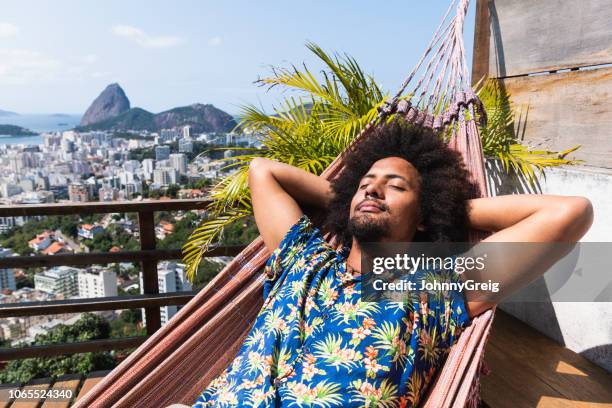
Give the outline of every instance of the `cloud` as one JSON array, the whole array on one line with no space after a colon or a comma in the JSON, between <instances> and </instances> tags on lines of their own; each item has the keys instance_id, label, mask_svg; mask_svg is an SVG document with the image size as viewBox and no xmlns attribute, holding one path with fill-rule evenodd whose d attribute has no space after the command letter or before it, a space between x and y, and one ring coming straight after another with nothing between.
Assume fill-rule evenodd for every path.
<instances>
[{"instance_id":1,"label":"cloud","mask_svg":"<svg viewBox=\"0 0 612 408\"><path fill-rule=\"evenodd\" d=\"M82 62L86 64L93 64L98 61L98 56L94 54L90 54L83 56L81 59Z\"/></svg>"},{"instance_id":2,"label":"cloud","mask_svg":"<svg viewBox=\"0 0 612 408\"><path fill-rule=\"evenodd\" d=\"M18 27L10 23L6 23L0 22L0 38L6 38L14 36L18 33L19 30Z\"/></svg>"},{"instance_id":3,"label":"cloud","mask_svg":"<svg viewBox=\"0 0 612 408\"><path fill-rule=\"evenodd\" d=\"M91 73L91 77L96 79L110 76L110 72L104 71L96 71Z\"/></svg>"},{"instance_id":4,"label":"cloud","mask_svg":"<svg viewBox=\"0 0 612 408\"><path fill-rule=\"evenodd\" d=\"M7 85L17 85L29 83L41 80L46 80L55 78L61 74L62 64L59 60L45 55L39 52L25 49L0 49L0 84Z\"/></svg>"},{"instance_id":5,"label":"cloud","mask_svg":"<svg viewBox=\"0 0 612 408\"><path fill-rule=\"evenodd\" d=\"M208 44L209 46L213 46L215 47L221 45L223 40L222 39L222 38L218 36L214 36L216 37L213 37L208 40Z\"/></svg>"},{"instance_id":6,"label":"cloud","mask_svg":"<svg viewBox=\"0 0 612 408\"><path fill-rule=\"evenodd\" d=\"M112 27L111 31L114 35L128 39L145 48L167 48L177 46L183 42L182 38L175 36L153 36L149 35L142 30L133 26L123 25L117 25Z\"/></svg>"}]
</instances>

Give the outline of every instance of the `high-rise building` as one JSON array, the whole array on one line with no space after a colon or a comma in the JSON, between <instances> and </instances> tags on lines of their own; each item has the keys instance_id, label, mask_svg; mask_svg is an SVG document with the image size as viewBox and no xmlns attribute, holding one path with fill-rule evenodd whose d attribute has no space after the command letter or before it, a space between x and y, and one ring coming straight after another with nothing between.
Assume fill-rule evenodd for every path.
<instances>
[{"instance_id":1,"label":"high-rise building","mask_svg":"<svg viewBox=\"0 0 612 408\"><path fill-rule=\"evenodd\" d=\"M11 290L16 290L16 286L15 279L14 270L10 268L0 268L0 290L8 289ZM5 257L9 257L14 256L13 250L0 247L0 258Z\"/></svg>"},{"instance_id":2,"label":"high-rise building","mask_svg":"<svg viewBox=\"0 0 612 408\"><path fill-rule=\"evenodd\" d=\"M145 159L143 160L142 161L142 168L145 179L150 180L151 180L153 176L153 172L155 168L155 160L151 159Z\"/></svg>"},{"instance_id":3,"label":"high-rise building","mask_svg":"<svg viewBox=\"0 0 612 408\"><path fill-rule=\"evenodd\" d=\"M191 137L191 131L190 133L191 127L187 125L188 126L184 126L182 130L183 134L183 138L190 139Z\"/></svg>"},{"instance_id":4,"label":"high-rise building","mask_svg":"<svg viewBox=\"0 0 612 408\"><path fill-rule=\"evenodd\" d=\"M162 160L166 160L169 158L170 152L170 147L168 146L156 146L155 149L155 153L156 159L157 161Z\"/></svg>"},{"instance_id":5,"label":"high-rise building","mask_svg":"<svg viewBox=\"0 0 612 408\"><path fill-rule=\"evenodd\" d=\"M161 187L170 185L171 184L176 184L178 179L178 171L171 167L162 167L154 170L153 173L153 183Z\"/></svg>"},{"instance_id":6,"label":"high-rise building","mask_svg":"<svg viewBox=\"0 0 612 408\"><path fill-rule=\"evenodd\" d=\"M193 144L192 140L188 139L180 139L179 142L178 146L179 150L179 153L192 153L193 151Z\"/></svg>"},{"instance_id":7,"label":"high-rise building","mask_svg":"<svg viewBox=\"0 0 612 408\"><path fill-rule=\"evenodd\" d=\"M78 280L77 276L80 269L66 266L59 266L35 275L34 278L35 289L58 295L62 295L66 298L78 296Z\"/></svg>"},{"instance_id":8,"label":"high-rise building","mask_svg":"<svg viewBox=\"0 0 612 408\"><path fill-rule=\"evenodd\" d=\"M185 154L181 153L174 153L176 154L171 154L169 158L171 167L177 171L180 175L183 175L187 173L187 158Z\"/></svg>"},{"instance_id":9,"label":"high-rise building","mask_svg":"<svg viewBox=\"0 0 612 408\"><path fill-rule=\"evenodd\" d=\"M89 190L87 186L82 183L71 183L68 188L69 200L75 202L85 202L89 201Z\"/></svg>"},{"instance_id":10,"label":"high-rise building","mask_svg":"<svg viewBox=\"0 0 612 408\"><path fill-rule=\"evenodd\" d=\"M192 291L192 284L187 280L185 272L185 266L182 264L174 262L160 262L158 268L158 284L160 293L168 293L186 291ZM181 308L178 306L165 306L160 308L161 322L162 325L166 324L177 312ZM143 285L142 272L140 275L140 281L141 293L143 293ZM146 320L143 310L143 321L146 326Z\"/></svg>"},{"instance_id":11,"label":"high-rise building","mask_svg":"<svg viewBox=\"0 0 612 408\"><path fill-rule=\"evenodd\" d=\"M174 141L179 138L180 132L176 129L162 129L160 133L159 139L159 143L166 143Z\"/></svg>"},{"instance_id":12,"label":"high-rise building","mask_svg":"<svg viewBox=\"0 0 612 408\"><path fill-rule=\"evenodd\" d=\"M104 297L117 296L117 276L115 272L107 269L99 268L91 268L88 270L80 270L77 275L78 283L78 292L80 298L89 298Z\"/></svg>"}]
</instances>

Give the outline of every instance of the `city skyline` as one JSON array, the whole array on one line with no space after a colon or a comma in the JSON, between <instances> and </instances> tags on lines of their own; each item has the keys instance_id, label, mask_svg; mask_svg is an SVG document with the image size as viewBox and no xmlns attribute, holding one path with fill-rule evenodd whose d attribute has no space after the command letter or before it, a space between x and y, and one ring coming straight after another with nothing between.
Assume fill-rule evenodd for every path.
<instances>
[{"instance_id":1,"label":"city skyline","mask_svg":"<svg viewBox=\"0 0 612 408\"><path fill-rule=\"evenodd\" d=\"M199 102L212 104L231 114L236 114L243 104L256 104L268 109L284 95L252 84L256 79L270 73L270 67L306 63L316 73L320 67L305 46L306 41L313 41L329 52L347 53L358 61L366 73L371 74L386 91L394 92L418 59L448 5L447 0L425 5L403 1L394 1L375 6L365 2L316 3L306 8L290 8L284 3L273 1L255 6L247 2L224 4L183 1L177 5L139 1L127 3L112 1L101 4L86 4L74 1L62 1L54 3L6 1L0 23L0 109L22 113L57 113L82 114L107 84L117 82L124 88L133 105L154 112ZM466 49L470 51L473 34L473 9L466 20Z\"/></svg>"}]
</instances>

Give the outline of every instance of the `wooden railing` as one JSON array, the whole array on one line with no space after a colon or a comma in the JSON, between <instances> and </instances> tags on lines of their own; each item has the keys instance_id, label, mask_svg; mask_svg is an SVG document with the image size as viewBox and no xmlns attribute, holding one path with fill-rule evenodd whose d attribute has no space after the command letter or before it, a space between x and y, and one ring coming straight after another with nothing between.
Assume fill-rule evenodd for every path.
<instances>
[{"instance_id":1,"label":"wooden railing","mask_svg":"<svg viewBox=\"0 0 612 408\"><path fill-rule=\"evenodd\" d=\"M181 305L186 303L198 292L159 293L157 270L157 261L164 260L181 259L181 249L162 250L156 248L154 217L155 211L174 211L204 209L209 202L201 199L178 199L176 200L148 200L128 202L97 202L58 204L22 205L0 206L0 217L37 216L48 216L105 213L138 213L140 250L109 253L88 253L39 256L21 256L0 258L0 269L6 268L45 267L65 265L76 266L122 262L140 262L143 276L143 294L98 298L0 304L0 318L45 315L140 308L145 310L147 336L140 336L38 346L31 346L16 348L0 348L0 361L96 351L125 349L136 347L161 327L160 306ZM238 254L245 246L215 247L204 256L233 256Z\"/></svg>"}]
</instances>

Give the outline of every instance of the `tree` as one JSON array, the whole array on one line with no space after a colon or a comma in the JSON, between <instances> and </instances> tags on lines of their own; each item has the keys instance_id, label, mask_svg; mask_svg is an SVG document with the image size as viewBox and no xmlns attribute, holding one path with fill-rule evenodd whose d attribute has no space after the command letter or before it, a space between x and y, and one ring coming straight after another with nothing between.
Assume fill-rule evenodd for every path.
<instances>
[{"instance_id":1,"label":"tree","mask_svg":"<svg viewBox=\"0 0 612 408\"><path fill-rule=\"evenodd\" d=\"M37 358L31 358L10 361L0 375L0 383L27 382L34 378L49 377L56 377L67 374L78 373L85 375L93 371L112 369L116 364L115 358L108 352L97 352L93 353L84 353L53 357ZM51 329L48 333L36 336L33 345L43 345L84 341L109 338L111 330L108 322L103 318L97 315L85 312L78 321L72 325L61 324Z\"/></svg>"}]
</instances>

